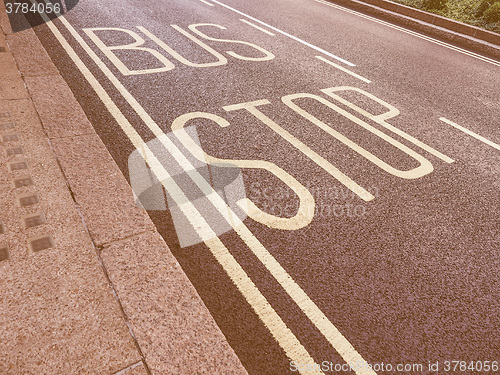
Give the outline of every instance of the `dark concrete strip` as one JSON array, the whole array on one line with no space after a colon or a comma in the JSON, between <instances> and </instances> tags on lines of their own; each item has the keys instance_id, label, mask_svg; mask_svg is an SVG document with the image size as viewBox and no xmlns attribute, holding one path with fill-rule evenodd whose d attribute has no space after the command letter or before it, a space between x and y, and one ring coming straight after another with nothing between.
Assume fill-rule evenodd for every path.
<instances>
[{"instance_id":1,"label":"dark concrete strip","mask_svg":"<svg viewBox=\"0 0 500 375\"><path fill-rule=\"evenodd\" d=\"M454 43L477 52L486 54L492 57L500 58L500 34L489 31L437 15L417 9L385 0L325 0L327 1L347 6L350 8L382 18L398 24L412 28Z\"/></svg>"}]
</instances>

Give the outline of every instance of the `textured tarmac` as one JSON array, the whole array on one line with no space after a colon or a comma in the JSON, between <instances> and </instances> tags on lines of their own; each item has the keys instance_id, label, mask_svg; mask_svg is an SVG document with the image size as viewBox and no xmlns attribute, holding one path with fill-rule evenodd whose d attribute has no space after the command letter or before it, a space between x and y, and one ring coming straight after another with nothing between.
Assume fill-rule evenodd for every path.
<instances>
[{"instance_id":1,"label":"textured tarmac","mask_svg":"<svg viewBox=\"0 0 500 375\"><path fill-rule=\"evenodd\" d=\"M498 150L438 120L442 116L499 144L500 140L499 61L403 31L365 17L312 0L248 1L164 1L146 6L135 0L101 2L86 0L64 17L163 132L170 133L172 122L181 115L195 111L215 114L231 123L223 128L208 120L194 120L204 152L221 159L260 160L274 163L297 179L315 198L315 214L311 224L296 230L273 229L248 217L243 223L369 364L423 364L421 374L437 373L428 366L439 361L441 374L445 361L496 361L500 359L499 217L500 157ZM328 99L321 89L346 86L360 89L394 106L401 113L386 121L454 160L451 164L383 128L375 119L361 116L367 123L404 144L431 163L433 171L419 178L402 178L390 173L323 131L285 105L282 96L307 92ZM169 211L147 212L249 374L290 374L290 358L210 251L210 241L183 248ZM116 280L125 312L134 318L142 290L151 288L150 298L157 299L156 282L170 283L169 272L175 267L156 250L156 238L142 235L123 241L131 246L124 251L102 227L99 219L92 220L88 230L104 248L101 254L110 278ZM344 363L341 356L234 230L218 236L267 301L316 362ZM135 147L47 27L34 30L123 175L130 180L128 161ZM412 157L311 98L296 99L295 103L397 170L408 171L420 165ZM176 67L165 72L124 75L90 38L86 28L121 28L95 32L107 46L116 46L133 42L131 35L140 35L145 45L173 62ZM289 218L297 212L298 197L265 168L242 168L247 197L266 213ZM244 110L229 112L222 107L264 99L270 102L258 109L372 194L374 199L366 203L269 127ZM106 74L58 20L54 24L145 142L156 137ZM193 64L209 63L218 59L187 39L175 26L196 35L189 25L206 23L224 25L198 27L212 38L250 42L274 54L274 59L255 61L265 55L252 46L197 37L223 56L227 63L208 67L191 66L170 55L144 33L146 29ZM129 70L154 69L163 66L149 51L116 50L116 55ZM138 332L157 330L159 336L169 331L162 306L140 310L152 322L135 321ZM158 344L149 342L146 334L136 339L159 373L176 373L157 352ZM341 96L376 115L388 110L357 91L344 90ZM355 64L350 66L220 4L227 5ZM86 135L58 143L77 154L96 137ZM114 183L110 175L95 173L94 180L78 181L83 190ZM366 82L315 57L319 55L371 81ZM68 175L78 175L78 166L70 159L61 165ZM107 203L98 201L84 214L94 218ZM141 280L130 279L126 272L148 274ZM265 29L268 34L240 21L241 17ZM87 158L93 164L101 160L98 153ZM171 298L183 305L183 297L174 293ZM147 267L136 251L141 246ZM234 53L251 59L235 58ZM181 343L189 343L190 334Z\"/></svg>"}]
</instances>

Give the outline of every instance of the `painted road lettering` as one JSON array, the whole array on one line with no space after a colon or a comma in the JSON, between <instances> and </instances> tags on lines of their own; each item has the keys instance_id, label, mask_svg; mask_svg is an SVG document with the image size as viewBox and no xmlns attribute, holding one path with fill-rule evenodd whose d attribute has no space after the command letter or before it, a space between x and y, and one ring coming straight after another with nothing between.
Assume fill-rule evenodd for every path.
<instances>
[{"instance_id":1,"label":"painted road lettering","mask_svg":"<svg viewBox=\"0 0 500 375\"><path fill-rule=\"evenodd\" d=\"M363 90L355 87L345 86L342 86L320 90L327 95L377 123L394 133L405 139L436 157L447 163L453 163L454 160L417 139L386 122L388 120L400 114L399 110L390 104ZM388 109L388 111L379 115L375 115L359 107L343 98L335 93L343 91L353 91L365 96Z\"/></svg>"},{"instance_id":2,"label":"painted road lettering","mask_svg":"<svg viewBox=\"0 0 500 375\"><path fill-rule=\"evenodd\" d=\"M317 95L300 93L289 95L282 97L283 103L306 119L320 128L330 135L346 145L359 154L385 171L400 178L411 179L419 178L433 171L433 166L429 161L409 148L377 129L327 100ZM379 137L405 153L419 162L420 166L407 171L402 171L391 166L379 158L346 137L331 127L304 110L292 101L304 98L312 99L321 103Z\"/></svg>"},{"instance_id":3,"label":"painted road lettering","mask_svg":"<svg viewBox=\"0 0 500 375\"><path fill-rule=\"evenodd\" d=\"M214 62L204 63L195 63L191 62L183 57L172 48L162 41L157 37L142 26L138 26L137 28L150 38L169 54L175 58L180 62L188 66L201 68L204 67L211 67L223 65L227 64L227 60L225 57L197 38L176 25L172 25L170 26L179 32L211 54L218 60Z\"/></svg>"},{"instance_id":4,"label":"painted road lettering","mask_svg":"<svg viewBox=\"0 0 500 375\"><path fill-rule=\"evenodd\" d=\"M274 131L284 139L317 164L363 200L368 201L375 199L373 195L343 173L329 162L291 134L256 108L259 106L270 104L270 101L266 100L257 101L237 104L223 107L227 112L242 109L244 109L248 111Z\"/></svg>"},{"instance_id":5,"label":"painted road lettering","mask_svg":"<svg viewBox=\"0 0 500 375\"><path fill-rule=\"evenodd\" d=\"M184 129L185 125L190 121L197 118L207 119L213 121L222 127L226 127L230 125L228 121L221 117L210 113L202 112L194 112L179 116L172 124L172 129L174 134L189 151L199 160L210 164L225 165L230 166L235 165L241 168L254 168L266 170L270 172L288 186L299 198L299 207L297 212L292 218L284 218L272 215L265 212L259 208L249 199L245 197L237 202L238 206L250 217L254 220L271 228L287 230L294 230L302 228L308 225L313 219L315 208L315 204L314 199L310 192L291 175L273 163L262 160L243 160L221 159L206 154Z\"/></svg>"},{"instance_id":6,"label":"painted road lettering","mask_svg":"<svg viewBox=\"0 0 500 375\"><path fill-rule=\"evenodd\" d=\"M204 38L208 40L247 45L258 50L260 52L264 53L265 57L249 57L240 55L232 51L226 51L227 54L233 57L241 60L254 61L266 61L274 59L275 55L264 49L254 44L247 42L225 39L220 39L211 37L198 30L197 27L205 26L210 26L218 28L223 30L227 29L223 26L212 24L196 24L188 26L191 31Z\"/></svg>"},{"instance_id":7,"label":"painted road lettering","mask_svg":"<svg viewBox=\"0 0 500 375\"><path fill-rule=\"evenodd\" d=\"M174 63L161 53L154 49L143 46L145 42L144 38L137 33L131 30L123 28L107 27L98 27L96 28L84 28L83 30L94 43L105 55L122 74L126 76L166 72L175 68ZM177 25L169 25L175 30L199 46L214 57L215 61L203 63L198 63L190 61L184 57L166 43L144 27L142 26L137 26L138 31L139 30L169 55L181 63L188 66L198 68L212 67L224 65L228 63L227 58L198 38ZM226 51L226 54L236 59L250 61L268 61L274 59L275 55L261 47L249 42L227 39L220 39L208 36L197 28L209 26L224 30L227 28L221 25L204 23L206 24L195 24L187 26L191 31L206 40L245 45L257 50L259 54L264 54L264 56L254 57L241 55L233 51ZM140 51L149 53L164 66L157 68L152 68L132 70L128 68L125 64L113 51ZM114 45L107 45L95 32L111 32L109 31L128 34L134 41L128 44Z\"/></svg>"},{"instance_id":8,"label":"painted road lettering","mask_svg":"<svg viewBox=\"0 0 500 375\"><path fill-rule=\"evenodd\" d=\"M408 179L414 179L422 177L430 173L435 169L429 160L395 139L386 134L331 102L319 96L305 93L287 95L282 97L283 103L293 110L385 171L397 177ZM369 131L417 161L420 165L410 170L398 170L366 150L331 127L304 110L292 101L303 98L314 99ZM436 150L385 121L401 113L395 107L369 93L357 88L342 86L320 90L325 94L355 110L362 115L376 122L389 130L444 161L451 164L454 160ZM223 107L227 112L243 109L248 111L330 174L365 201L373 200L374 196L340 171L325 159L280 126L257 108L257 107L271 103L267 99L252 102L242 103ZM347 90L355 91L362 94L388 108L387 112L375 116L334 93Z\"/></svg>"},{"instance_id":9,"label":"painted road lettering","mask_svg":"<svg viewBox=\"0 0 500 375\"><path fill-rule=\"evenodd\" d=\"M106 56L124 76L164 72L174 69L175 65L159 52L151 48L141 47L145 42L142 37L130 30L121 28L87 28L83 30L87 35ZM130 70L116 55L113 51L116 50L131 50L148 52L163 64L164 66L160 68L155 68L136 70ZM134 39L134 42L124 45L108 46L94 33L97 31L116 31L126 33Z\"/></svg>"}]
</instances>

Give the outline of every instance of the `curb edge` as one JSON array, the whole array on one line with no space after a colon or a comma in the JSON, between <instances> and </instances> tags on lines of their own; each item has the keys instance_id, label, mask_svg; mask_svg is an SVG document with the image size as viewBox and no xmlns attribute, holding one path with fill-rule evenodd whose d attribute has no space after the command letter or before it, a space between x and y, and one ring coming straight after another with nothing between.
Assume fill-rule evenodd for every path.
<instances>
[{"instance_id":1,"label":"curb edge","mask_svg":"<svg viewBox=\"0 0 500 375\"><path fill-rule=\"evenodd\" d=\"M403 26L408 27L445 40L448 42L453 42L463 47L500 59L500 34L495 33L470 25L401 4L385 0L325 0L331 3L335 3L355 10L367 13Z\"/></svg>"}]
</instances>

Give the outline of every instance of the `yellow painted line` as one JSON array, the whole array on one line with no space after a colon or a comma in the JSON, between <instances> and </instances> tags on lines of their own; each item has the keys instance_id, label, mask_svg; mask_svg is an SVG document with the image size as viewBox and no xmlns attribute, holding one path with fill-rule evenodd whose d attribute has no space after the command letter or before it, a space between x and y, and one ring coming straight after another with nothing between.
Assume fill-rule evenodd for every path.
<instances>
[{"instance_id":1,"label":"yellow painted line","mask_svg":"<svg viewBox=\"0 0 500 375\"><path fill-rule=\"evenodd\" d=\"M470 130L451 121L443 117L442 117L438 119L450 125L475 138L492 147L498 150L500 150L500 145L495 143L484 137L475 133Z\"/></svg>"},{"instance_id":2,"label":"yellow painted line","mask_svg":"<svg viewBox=\"0 0 500 375\"><path fill-rule=\"evenodd\" d=\"M289 295L305 314L343 358L348 363L365 363L361 356L348 341L328 319L324 314L302 289L282 267L279 263L244 224L240 224L233 228L240 237ZM190 115L189 113L178 118L179 121L175 120L172 126L175 132L181 130L184 122L181 118ZM373 375L375 374L371 369L363 367L357 370L355 374L362 375ZM230 161L236 164L238 161ZM189 147L189 144L183 143Z\"/></svg>"},{"instance_id":3,"label":"yellow painted line","mask_svg":"<svg viewBox=\"0 0 500 375\"><path fill-rule=\"evenodd\" d=\"M410 30L404 28L399 26L394 25L388 22L382 21L370 16L365 15L359 12L348 9L338 5L327 2L323 0L313 0L319 3L341 10L378 23L392 28L406 33L420 38L456 51L458 52L495 65L500 67L500 63L494 60L484 56L466 50L438 40Z\"/></svg>"},{"instance_id":4,"label":"yellow painted line","mask_svg":"<svg viewBox=\"0 0 500 375\"><path fill-rule=\"evenodd\" d=\"M362 81L367 83L371 83L371 81L347 69L343 67L328 60L321 56L315 56L315 57L324 62L356 78L361 80Z\"/></svg>"},{"instance_id":5,"label":"yellow painted line","mask_svg":"<svg viewBox=\"0 0 500 375\"><path fill-rule=\"evenodd\" d=\"M214 6L215 5L207 1L203 0L198 0L201 2L205 4L210 6Z\"/></svg>"},{"instance_id":6,"label":"yellow painted line","mask_svg":"<svg viewBox=\"0 0 500 375\"><path fill-rule=\"evenodd\" d=\"M244 19L241 19L239 20L255 28L260 31L272 36L275 36L275 34L270 32L270 31L264 29L259 26L252 23Z\"/></svg>"},{"instance_id":7,"label":"yellow painted line","mask_svg":"<svg viewBox=\"0 0 500 375\"><path fill-rule=\"evenodd\" d=\"M188 199L176 184L163 184L171 196L179 198L178 204L192 225L232 280L291 360L301 364L313 363L313 359L253 283L197 210L192 204L181 204ZM366 363L362 357L291 277L245 225L241 224L234 228L244 241L288 293L292 299L328 340L347 363ZM167 172L106 92L49 18L44 13L42 16L50 29L101 99L128 137L150 166L159 181L172 180ZM150 129L179 162L197 184L205 183L210 188L209 184L194 168L191 164L134 98L62 15L58 14L58 18L127 101ZM234 215L233 219L237 217L218 194L210 194L208 198L230 224L233 220L227 215ZM364 367L356 371L356 375L377 375L372 369ZM307 374L322 374L320 370L312 372L307 370ZM201 186L203 192L207 186ZM36 0L29 0L35 5Z\"/></svg>"},{"instance_id":8,"label":"yellow painted line","mask_svg":"<svg viewBox=\"0 0 500 375\"><path fill-rule=\"evenodd\" d=\"M221 241L212 230L209 225L164 168L143 140L90 71L76 53L53 23L46 15L42 14L44 21L90 84L130 140L150 166L159 181L170 181L162 184L170 195L175 198L177 204L226 272L230 278L291 360L303 364L314 363L313 359L275 311ZM89 52L90 48L76 32L63 16L59 14L59 19L79 42L83 42L82 47ZM307 374L322 375L321 371L307 371ZM29 0L35 4L34 0ZM152 125L151 121L148 125Z\"/></svg>"}]
</instances>

